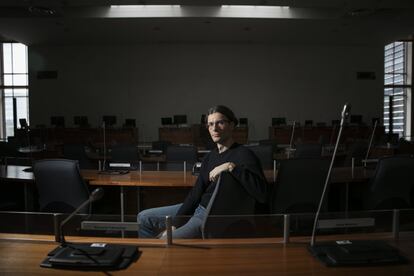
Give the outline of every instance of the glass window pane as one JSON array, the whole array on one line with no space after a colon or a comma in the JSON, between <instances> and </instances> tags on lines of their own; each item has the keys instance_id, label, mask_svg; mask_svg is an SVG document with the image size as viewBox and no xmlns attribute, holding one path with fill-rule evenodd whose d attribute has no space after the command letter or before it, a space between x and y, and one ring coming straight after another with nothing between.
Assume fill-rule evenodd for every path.
<instances>
[{"instance_id":1,"label":"glass window pane","mask_svg":"<svg viewBox=\"0 0 414 276\"><path fill-rule=\"evenodd\" d=\"M5 116L6 132L6 136L12 136L14 135L13 116L13 102L11 97L8 97L4 99L5 105Z\"/></svg>"},{"instance_id":2,"label":"glass window pane","mask_svg":"<svg viewBox=\"0 0 414 276\"><path fill-rule=\"evenodd\" d=\"M14 96L17 97L28 97L28 89L21 88L23 89L14 89Z\"/></svg>"},{"instance_id":3,"label":"glass window pane","mask_svg":"<svg viewBox=\"0 0 414 276\"><path fill-rule=\"evenodd\" d=\"M13 89L4 89L4 96L7 97L12 97L13 95Z\"/></svg>"},{"instance_id":4,"label":"glass window pane","mask_svg":"<svg viewBox=\"0 0 414 276\"><path fill-rule=\"evenodd\" d=\"M12 86L13 84L13 75L7 74L9 75L4 75L4 85L8 86Z\"/></svg>"},{"instance_id":5,"label":"glass window pane","mask_svg":"<svg viewBox=\"0 0 414 276\"><path fill-rule=\"evenodd\" d=\"M6 131L5 136L14 136L13 115L13 97L16 97L16 106L17 118L24 118L28 121L29 108L28 89L26 88L15 88L12 86L28 86L28 73L27 46L19 43L2 43L3 51L3 73L4 85L12 87L3 90L4 92L4 98L3 102L4 106L4 115L3 122Z\"/></svg>"},{"instance_id":6,"label":"glass window pane","mask_svg":"<svg viewBox=\"0 0 414 276\"><path fill-rule=\"evenodd\" d=\"M11 43L4 43L3 46L3 65L4 73L12 73L12 60Z\"/></svg>"},{"instance_id":7,"label":"glass window pane","mask_svg":"<svg viewBox=\"0 0 414 276\"><path fill-rule=\"evenodd\" d=\"M28 75L24 74L19 74L17 75L13 75L13 85L19 85L17 86L24 85L28 85Z\"/></svg>"},{"instance_id":8,"label":"glass window pane","mask_svg":"<svg viewBox=\"0 0 414 276\"><path fill-rule=\"evenodd\" d=\"M23 44L17 43L13 43L13 72L16 73L27 73L28 68L27 63L27 47Z\"/></svg>"},{"instance_id":9,"label":"glass window pane","mask_svg":"<svg viewBox=\"0 0 414 276\"><path fill-rule=\"evenodd\" d=\"M28 98L26 97L19 97L16 99L17 115L17 119L25 118L28 122Z\"/></svg>"}]
</instances>

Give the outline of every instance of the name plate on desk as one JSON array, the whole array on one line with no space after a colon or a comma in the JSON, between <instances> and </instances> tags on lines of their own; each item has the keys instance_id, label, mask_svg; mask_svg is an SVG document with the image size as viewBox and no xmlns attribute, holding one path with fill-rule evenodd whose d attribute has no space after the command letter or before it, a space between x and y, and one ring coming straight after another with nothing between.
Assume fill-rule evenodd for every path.
<instances>
[{"instance_id":1,"label":"name plate on desk","mask_svg":"<svg viewBox=\"0 0 414 276\"><path fill-rule=\"evenodd\" d=\"M108 165L108 169L111 170L127 170L125 171L137 170L138 168L136 165L128 162L109 162Z\"/></svg>"},{"instance_id":2,"label":"name plate on desk","mask_svg":"<svg viewBox=\"0 0 414 276\"><path fill-rule=\"evenodd\" d=\"M109 162L109 167L112 168L131 168L132 166L132 164L130 163L118 163L120 162L115 163L111 162L110 164Z\"/></svg>"},{"instance_id":3,"label":"name plate on desk","mask_svg":"<svg viewBox=\"0 0 414 276\"><path fill-rule=\"evenodd\" d=\"M318 224L318 228L321 229L344 228L363 227L368 227L375 226L375 219L373 218L351 218L347 219L333 219L319 220Z\"/></svg>"}]
</instances>

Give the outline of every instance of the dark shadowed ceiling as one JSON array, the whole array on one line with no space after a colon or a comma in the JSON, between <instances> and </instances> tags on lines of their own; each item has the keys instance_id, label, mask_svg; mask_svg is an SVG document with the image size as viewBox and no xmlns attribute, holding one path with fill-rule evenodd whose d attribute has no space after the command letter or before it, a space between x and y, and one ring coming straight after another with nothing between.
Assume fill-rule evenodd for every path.
<instances>
[{"instance_id":1,"label":"dark shadowed ceiling","mask_svg":"<svg viewBox=\"0 0 414 276\"><path fill-rule=\"evenodd\" d=\"M0 39L4 41L18 41L27 45L46 44L118 43L191 42L215 43L220 42L271 43L301 43L350 44L357 45L385 43L401 39L411 39L414 32L414 1L382 0L351 1L333 0L231 1L182 1L143 1L121 0L115 1L93 0L0 0ZM111 5L141 5L130 7L111 7Z\"/></svg>"}]
</instances>

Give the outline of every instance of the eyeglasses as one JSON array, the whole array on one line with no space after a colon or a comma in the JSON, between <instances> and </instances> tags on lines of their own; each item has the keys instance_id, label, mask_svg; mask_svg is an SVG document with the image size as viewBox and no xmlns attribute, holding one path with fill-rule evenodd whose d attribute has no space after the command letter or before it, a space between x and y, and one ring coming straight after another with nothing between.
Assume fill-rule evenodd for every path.
<instances>
[{"instance_id":1,"label":"eyeglasses","mask_svg":"<svg viewBox=\"0 0 414 276\"><path fill-rule=\"evenodd\" d=\"M207 122L206 125L207 128L212 128L217 125L217 126L222 127L227 123L229 123L229 120L228 120L222 119L224 120L218 120L214 122Z\"/></svg>"}]
</instances>

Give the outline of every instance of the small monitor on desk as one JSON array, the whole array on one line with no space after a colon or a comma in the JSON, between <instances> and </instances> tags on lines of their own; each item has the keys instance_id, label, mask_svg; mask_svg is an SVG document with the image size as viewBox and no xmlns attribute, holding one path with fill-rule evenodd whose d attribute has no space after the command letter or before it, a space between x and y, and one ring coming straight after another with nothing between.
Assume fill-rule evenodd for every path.
<instances>
[{"instance_id":1,"label":"small monitor on desk","mask_svg":"<svg viewBox=\"0 0 414 276\"><path fill-rule=\"evenodd\" d=\"M50 121L51 121L51 125L57 127L65 127L65 121L63 116L51 116Z\"/></svg>"},{"instance_id":2,"label":"small monitor on desk","mask_svg":"<svg viewBox=\"0 0 414 276\"><path fill-rule=\"evenodd\" d=\"M26 129L28 127L27 120L24 118L20 118L19 121L20 125L22 129Z\"/></svg>"},{"instance_id":3,"label":"small monitor on desk","mask_svg":"<svg viewBox=\"0 0 414 276\"><path fill-rule=\"evenodd\" d=\"M80 127L84 127L88 126L88 120L87 116L74 116L74 124Z\"/></svg>"},{"instance_id":4,"label":"small monitor on desk","mask_svg":"<svg viewBox=\"0 0 414 276\"><path fill-rule=\"evenodd\" d=\"M339 126L340 124L340 120L332 120L331 125L334 126Z\"/></svg>"},{"instance_id":5,"label":"small monitor on desk","mask_svg":"<svg viewBox=\"0 0 414 276\"><path fill-rule=\"evenodd\" d=\"M247 127L248 125L248 118L239 118L239 126L242 127Z\"/></svg>"},{"instance_id":6,"label":"small monitor on desk","mask_svg":"<svg viewBox=\"0 0 414 276\"><path fill-rule=\"evenodd\" d=\"M110 115L112 116L108 115L104 115L103 118L103 122L104 122L106 126L112 126L116 124L116 116Z\"/></svg>"},{"instance_id":7,"label":"small monitor on desk","mask_svg":"<svg viewBox=\"0 0 414 276\"><path fill-rule=\"evenodd\" d=\"M276 118L272 118L272 126L282 126L286 125L286 118L282 117L274 117Z\"/></svg>"},{"instance_id":8,"label":"small monitor on desk","mask_svg":"<svg viewBox=\"0 0 414 276\"><path fill-rule=\"evenodd\" d=\"M172 125L173 123L172 118L170 117L165 117L161 118L161 125L163 126Z\"/></svg>"},{"instance_id":9,"label":"small monitor on desk","mask_svg":"<svg viewBox=\"0 0 414 276\"><path fill-rule=\"evenodd\" d=\"M174 124L179 125L183 125L187 124L187 116L185 115L174 115Z\"/></svg>"},{"instance_id":10,"label":"small monitor on desk","mask_svg":"<svg viewBox=\"0 0 414 276\"><path fill-rule=\"evenodd\" d=\"M356 125L361 125L362 123L362 115L351 115L350 118L350 123Z\"/></svg>"},{"instance_id":11,"label":"small monitor on desk","mask_svg":"<svg viewBox=\"0 0 414 276\"><path fill-rule=\"evenodd\" d=\"M207 122L207 118L205 114L202 114L201 117L200 121L201 125L205 125Z\"/></svg>"},{"instance_id":12,"label":"small monitor on desk","mask_svg":"<svg viewBox=\"0 0 414 276\"><path fill-rule=\"evenodd\" d=\"M372 118L372 124L374 127L375 123L376 121L379 126L380 122L380 118L378 117L374 117L376 118Z\"/></svg>"},{"instance_id":13,"label":"small monitor on desk","mask_svg":"<svg viewBox=\"0 0 414 276\"><path fill-rule=\"evenodd\" d=\"M305 126L308 127L312 127L313 125L313 120L305 120Z\"/></svg>"},{"instance_id":14,"label":"small monitor on desk","mask_svg":"<svg viewBox=\"0 0 414 276\"><path fill-rule=\"evenodd\" d=\"M136 121L137 120L128 118L124 120L126 121L125 122L124 127L128 127L132 128L136 127Z\"/></svg>"}]
</instances>

